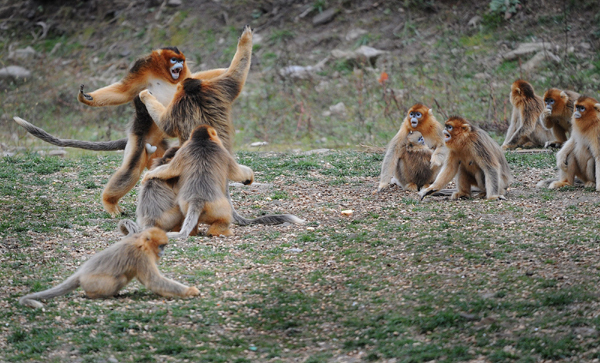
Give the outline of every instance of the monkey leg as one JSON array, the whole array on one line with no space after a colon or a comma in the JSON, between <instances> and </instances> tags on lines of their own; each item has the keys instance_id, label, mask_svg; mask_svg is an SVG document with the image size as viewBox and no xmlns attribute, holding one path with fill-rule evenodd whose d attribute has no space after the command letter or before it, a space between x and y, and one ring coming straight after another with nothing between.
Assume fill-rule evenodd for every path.
<instances>
[{"instance_id":1,"label":"monkey leg","mask_svg":"<svg viewBox=\"0 0 600 363\"><path fill-rule=\"evenodd\" d=\"M419 189L416 183L410 183L403 185L403 189L407 190L408 191L417 192Z\"/></svg>"},{"instance_id":2,"label":"monkey leg","mask_svg":"<svg viewBox=\"0 0 600 363\"><path fill-rule=\"evenodd\" d=\"M461 167L458 172L457 179L457 191L451 195L450 199L455 200L463 198L471 198L471 185L476 184L476 181L474 177L468 173Z\"/></svg>"},{"instance_id":3,"label":"monkey leg","mask_svg":"<svg viewBox=\"0 0 600 363\"><path fill-rule=\"evenodd\" d=\"M196 287L189 287L178 282L167 278L161 275L156 265L152 263L148 264L139 262L137 279L148 289L159 295L167 297L181 297L194 296L200 294Z\"/></svg>"},{"instance_id":4,"label":"monkey leg","mask_svg":"<svg viewBox=\"0 0 600 363\"><path fill-rule=\"evenodd\" d=\"M116 276L109 274L89 274L81 276L80 280L80 284L88 297L93 299L98 298L103 298L115 296L130 280L124 275Z\"/></svg>"},{"instance_id":5,"label":"monkey leg","mask_svg":"<svg viewBox=\"0 0 600 363\"><path fill-rule=\"evenodd\" d=\"M122 167L111 177L102 194L102 202L105 209L113 218L122 213L122 209L118 204L119 200L135 186L141 175L144 168L143 163L138 163L131 168L126 166Z\"/></svg>"},{"instance_id":6,"label":"monkey leg","mask_svg":"<svg viewBox=\"0 0 600 363\"><path fill-rule=\"evenodd\" d=\"M226 198L222 198L215 201L205 203L205 206L202 215L199 220L200 223L210 224L206 234L209 236L231 236L233 234L229 228L231 223L231 215L232 217L231 209L229 202Z\"/></svg>"}]
</instances>

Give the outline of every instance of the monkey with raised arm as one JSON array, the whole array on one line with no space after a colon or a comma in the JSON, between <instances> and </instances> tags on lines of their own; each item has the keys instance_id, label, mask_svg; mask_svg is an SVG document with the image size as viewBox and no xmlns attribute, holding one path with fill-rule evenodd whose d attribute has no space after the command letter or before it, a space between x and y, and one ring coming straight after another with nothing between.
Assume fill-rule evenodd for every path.
<instances>
[{"instance_id":1,"label":"monkey with raised arm","mask_svg":"<svg viewBox=\"0 0 600 363\"><path fill-rule=\"evenodd\" d=\"M545 107L540 117L541 123L546 129L551 130L554 136L554 140L546 143L545 147L550 147L559 148L568 140L567 133L571 133L571 119L574 109L574 103L580 96L577 92L565 91L554 88L551 88L545 92L543 99Z\"/></svg>"},{"instance_id":2,"label":"monkey with raised arm","mask_svg":"<svg viewBox=\"0 0 600 363\"><path fill-rule=\"evenodd\" d=\"M81 286L89 298L106 298L114 296L134 278L138 279L146 288L162 296L171 297L183 297L195 296L199 294L198 288L186 286L180 283L162 276L158 269L157 264L168 242L166 233L158 228L152 228L127 237L94 255L87 261L72 275L56 287L24 296L19 299L20 304L40 309L43 305L38 299L48 299L64 295Z\"/></svg>"}]
</instances>

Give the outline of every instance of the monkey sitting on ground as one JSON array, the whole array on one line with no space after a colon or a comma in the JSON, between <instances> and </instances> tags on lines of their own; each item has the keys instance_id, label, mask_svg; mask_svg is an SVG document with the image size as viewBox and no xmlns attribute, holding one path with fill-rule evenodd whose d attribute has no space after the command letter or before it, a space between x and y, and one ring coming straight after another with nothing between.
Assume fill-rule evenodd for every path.
<instances>
[{"instance_id":1,"label":"monkey sitting on ground","mask_svg":"<svg viewBox=\"0 0 600 363\"><path fill-rule=\"evenodd\" d=\"M397 162L400 156L401 146L406 139L409 133L417 131L422 135L427 146L434 149L431 159L430 168L439 168L443 163L447 154L447 150L444 145L443 136L443 127L434 117L432 110L421 104L416 104L411 107L398 132L390 142L387 147L382 166L378 191L380 191L389 185L392 177L398 173L397 166ZM400 180L397 175L396 179Z\"/></svg>"},{"instance_id":2,"label":"monkey sitting on ground","mask_svg":"<svg viewBox=\"0 0 600 363\"><path fill-rule=\"evenodd\" d=\"M200 125L193 131L188 141L183 144L170 162L146 173L143 178L142 184L146 183L153 179L159 179L166 180L179 177L177 200L181 212L186 216L180 231L167 234L171 237L187 237L196 227L198 223L211 224L206 234L210 236L233 235L229 228L232 216L230 205L226 195L228 179L240 182L248 186L254 179L254 172L249 168L238 164L224 146L219 138L216 129L207 125Z\"/></svg>"},{"instance_id":3,"label":"monkey sitting on ground","mask_svg":"<svg viewBox=\"0 0 600 363\"><path fill-rule=\"evenodd\" d=\"M555 140L546 143L545 147L559 148L568 140L566 133L571 131L571 118L574 107L574 103L580 96L579 94L571 91L562 91L555 88L551 88L545 92L543 99L545 104L545 108L540 117L542 124L546 129L551 130L554 135Z\"/></svg>"},{"instance_id":4,"label":"monkey sitting on ground","mask_svg":"<svg viewBox=\"0 0 600 363\"><path fill-rule=\"evenodd\" d=\"M168 242L165 232L157 228L151 228L140 233L129 236L94 255L87 261L71 276L61 284L53 288L24 296L19 299L20 304L40 309L44 305L35 299L47 299L64 295L81 286L89 298L106 298L114 296L135 277L147 288L161 296L172 297L176 296L183 297L195 296L199 294L197 287L189 287L160 275L157 264Z\"/></svg>"},{"instance_id":5,"label":"monkey sitting on ground","mask_svg":"<svg viewBox=\"0 0 600 363\"><path fill-rule=\"evenodd\" d=\"M502 150L512 149L519 147L524 147L528 148L535 147L543 147L552 137L551 132L543 127L540 121L540 116L544 109L544 103L542 98L535 94L533 87L527 82L523 80L517 80L512 84L510 96L510 101L513 107L510 124L504 141L502 145Z\"/></svg>"},{"instance_id":6,"label":"monkey sitting on ground","mask_svg":"<svg viewBox=\"0 0 600 363\"><path fill-rule=\"evenodd\" d=\"M505 157L500 147L486 132L471 124L461 117L453 116L446 121L444 133L446 146L449 150L449 154L441 170L433 184L419 192L421 199L441 189L456 176L457 191L452 194L451 199L456 199L471 196L471 186L477 186L481 191L480 196L489 199L505 199L504 195L512 179L509 167Z\"/></svg>"},{"instance_id":7,"label":"monkey sitting on ground","mask_svg":"<svg viewBox=\"0 0 600 363\"><path fill-rule=\"evenodd\" d=\"M577 100L574 106L575 110L572 116L572 135L567 143L564 147L566 153L573 150L569 155L573 155L577 163L577 167L582 175L577 175L584 182L586 187L593 187L592 182L595 184L596 191L600 191L600 103L592 97L581 96ZM563 163L565 157L563 153L560 158L557 155L557 163ZM553 186L557 187L562 186L560 180ZM569 169L569 159L566 160L567 169Z\"/></svg>"},{"instance_id":8,"label":"monkey sitting on ground","mask_svg":"<svg viewBox=\"0 0 600 363\"><path fill-rule=\"evenodd\" d=\"M580 136L573 137L577 132L573 132L568 140L559 151L556 156L558 171L558 178L543 180L537 183L536 187L554 189L570 185L576 185L577 178L583 183L585 187L591 188L595 187L595 161L589 149L581 142L575 142Z\"/></svg>"},{"instance_id":9,"label":"monkey sitting on ground","mask_svg":"<svg viewBox=\"0 0 600 363\"><path fill-rule=\"evenodd\" d=\"M395 178L392 180L397 182L404 190L417 191L424 187L428 187L434 181L436 176L439 171L440 167L436 166L431 167L431 157L433 152L426 144L420 132L416 131L411 131L404 141L399 145L398 158L395 173Z\"/></svg>"}]
</instances>

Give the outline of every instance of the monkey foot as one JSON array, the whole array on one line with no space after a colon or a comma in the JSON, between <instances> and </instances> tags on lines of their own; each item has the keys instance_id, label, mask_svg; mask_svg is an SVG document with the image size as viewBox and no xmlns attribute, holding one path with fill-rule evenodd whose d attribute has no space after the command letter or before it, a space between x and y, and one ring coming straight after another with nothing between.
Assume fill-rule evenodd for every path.
<instances>
[{"instance_id":1,"label":"monkey foot","mask_svg":"<svg viewBox=\"0 0 600 363\"><path fill-rule=\"evenodd\" d=\"M450 198L452 200L464 199L468 199L472 196L471 195L470 193L463 192L459 192L457 191L452 194Z\"/></svg>"},{"instance_id":2,"label":"monkey foot","mask_svg":"<svg viewBox=\"0 0 600 363\"><path fill-rule=\"evenodd\" d=\"M584 184L585 189L586 188L595 188L596 184L596 183L592 181L589 181Z\"/></svg>"},{"instance_id":3,"label":"monkey foot","mask_svg":"<svg viewBox=\"0 0 600 363\"><path fill-rule=\"evenodd\" d=\"M404 189L408 191L417 192L418 190L418 186L414 183L409 183L404 186Z\"/></svg>"},{"instance_id":4,"label":"monkey foot","mask_svg":"<svg viewBox=\"0 0 600 363\"><path fill-rule=\"evenodd\" d=\"M195 287L192 286L187 289L184 295L187 297L189 297L196 296L200 294L199 290Z\"/></svg>"},{"instance_id":5,"label":"monkey foot","mask_svg":"<svg viewBox=\"0 0 600 363\"><path fill-rule=\"evenodd\" d=\"M552 142L546 142L544 146L544 148L556 148L560 149L561 148L563 143L558 141L554 141Z\"/></svg>"}]
</instances>

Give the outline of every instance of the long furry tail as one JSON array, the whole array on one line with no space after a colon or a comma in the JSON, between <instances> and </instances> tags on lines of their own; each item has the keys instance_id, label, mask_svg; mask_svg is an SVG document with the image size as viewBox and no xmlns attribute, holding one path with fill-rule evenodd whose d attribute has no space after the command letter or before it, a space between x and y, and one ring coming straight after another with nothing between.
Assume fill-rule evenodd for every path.
<instances>
[{"instance_id":1,"label":"long furry tail","mask_svg":"<svg viewBox=\"0 0 600 363\"><path fill-rule=\"evenodd\" d=\"M245 218L238 214L238 213L232 206L232 214L235 224L243 226L254 224L273 225L281 224L285 223L296 224L304 224L305 220L299 218L291 214L272 215L268 215L259 217L252 219Z\"/></svg>"},{"instance_id":2,"label":"long furry tail","mask_svg":"<svg viewBox=\"0 0 600 363\"><path fill-rule=\"evenodd\" d=\"M127 138L112 141L98 142L93 142L69 139L60 139L48 133L42 129L16 116L13 117L14 121L27 130L32 135L48 143L62 147L70 147L90 150L101 151L124 150L128 140Z\"/></svg>"},{"instance_id":3,"label":"long furry tail","mask_svg":"<svg viewBox=\"0 0 600 363\"><path fill-rule=\"evenodd\" d=\"M31 294L24 296L19 299L19 303L25 306L36 308L41 308L45 305L35 299L47 299L55 297L64 295L76 289L79 285L79 277L75 274L57 286L47 290Z\"/></svg>"},{"instance_id":4,"label":"long furry tail","mask_svg":"<svg viewBox=\"0 0 600 363\"><path fill-rule=\"evenodd\" d=\"M140 232L141 230L137 223L131 220L127 219L124 219L120 221L119 220L118 227L122 234L126 236L129 235L135 234Z\"/></svg>"}]
</instances>

